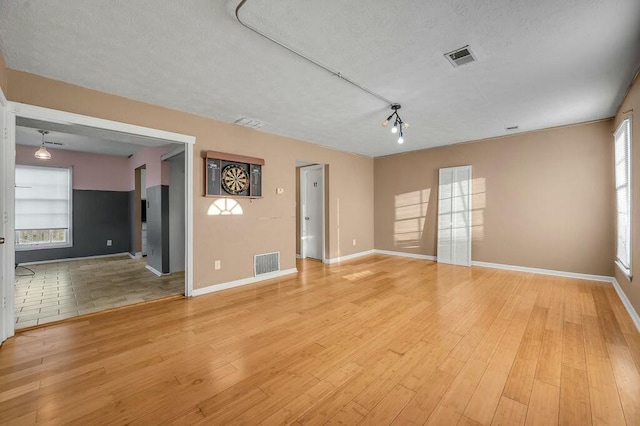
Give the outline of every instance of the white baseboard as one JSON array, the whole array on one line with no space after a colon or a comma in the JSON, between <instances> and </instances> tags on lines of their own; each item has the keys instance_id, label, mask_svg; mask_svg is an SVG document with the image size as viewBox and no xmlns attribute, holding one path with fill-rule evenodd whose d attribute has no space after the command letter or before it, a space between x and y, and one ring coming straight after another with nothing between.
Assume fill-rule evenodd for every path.
<instances>
[{"instance_id":1,"label":"white baseboard","mask_svg":"<svg viewBox=\"0 0 640 426\"><path fill-rule=\"evenodd\" d=\"M296 254L296 259L301 259L301 255L300 254Z\"/></svg>"},{"instance_id":2,"label":"white baseboard","mask_svg":"<svg viewBox=\"0 0 640 426\"><path fill-rule=\"evenodd\" d=\"M142 257L142 252L137 252L134 254L129 253L131 252L126 253L133 259L141 259Z\"/></svg>"},{"instance_id":3,"label":"white baseboard","mask_svg":"<svg viewBox=\"0 0 640 426\"><path fill-rule=\"evenodd\" d=\"M629 300L624 292L621 288L616 278L612 276L611 281L615 290L635 325L637 330L640 332L640 317Z\"/></svg>"},{"instance_id":4,"label":"white baseboard","mask_svg":"<svg viewBox=\"0 0 640 426\"><path fill-rule=\"evenodd\" d=\"M375 249L374 251L376 254L380 254L394 256L404 257L417 259L435 261L437 260L436 256L427 255L411 253L392 251Z\"/></svg>"},{"instance_id":5,"label":"white baseboard","mask_svg":"<svg viewBox=\"0 0 640 426\"><path fill-rule=\"evenodd\" d=\"M578 279L594 281L608 282L612 282L612 277L608 276L586 274L562 271L520 266L476 261L472 261L472 266L476 266L513 271L533 273L539 274Z\"/></svg>"},{"instance_id":6,"label":"white baseboard","mask_svg":"<svg viewBox=\"0 0 640 426\"><path fill-rule=\"evenodd\" d=\"M158 276L168 275L169 274L164 274L152 267L147 264L146 266L145 264L145 268L153 273Z\"/></svg>"},{"instance_id":7,"label":"white baseboard","mask_svg":"<svg viewBox=\"0 0 640 426\"><path fill-rule=\"evenodd\" d=\"M193 289L192 295L197 296L241 286L259 282L266 280L280 277L297 273L299 271L295 268L275 272L274 273L264 274L258 277L252 277L233 281L209 286L203 288Z\"/></svg>"},{"instance_id":8,"label":"white baseboard","mask_svg":"<svg viewBox=\"0 0 640 426\"><path fill-rule=\"evenodd\" d=\"M332 264L340 262L345 261L364 256L369 255L374 253L374 250L368 250L366 251L360 252L349 255L336 257L337 258L329 258L325 259L325 263L330 264Z\"/></svg>"},{"instance_id":9,"label":"white baseboard","mask_svg":"<svg viewBox=\"0 0 640 426\"><path fill-rule=\"evenodd\" d=\"M615 277L570 272L537 268L519 266L476 261L472 261L472 266L476 266L513 271L524 272L563 277L611 283L622 303L635 325L637 330L640 332L640 317L629 300L617 281ZM375 253L421 259L436 260L435 256L419 255L415 254L382 250L375 249Z\"/></svg>"},{"instance_id":10,"label":"white baseboard","mask_svg":"<svg viewBox=\"0 0 640 426\"><path fill-rule=\"evenodd\" d=\"M38 261L19 263L19 266L31 265L53 263L64 262L82 260L86 260L104 258L124 256L129 255L128 251L127 252L119 253L104 255L87 256L83 257L66 258L54 260L48 260Z\"/></svg>"}]
</instances>

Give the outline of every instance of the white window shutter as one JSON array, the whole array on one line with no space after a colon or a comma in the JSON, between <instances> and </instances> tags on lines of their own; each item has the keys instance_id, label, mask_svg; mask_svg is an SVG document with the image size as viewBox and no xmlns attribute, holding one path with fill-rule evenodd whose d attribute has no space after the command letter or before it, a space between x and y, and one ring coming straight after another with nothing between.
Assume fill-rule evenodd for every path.
<instances>
[{"instance_id":1,"label":"white window shutter","mask_svg":"<svg viewBox=\"0 0 640 426\"><path fill-rule=\"evenodd\" d=\"M471 171L471 166L460 166L462 167L442 168L439 172L438 213L438 249L437 256L438 262L469 266L471 265L471 192L472 188Z\"/></svg>"},{"instance_id":2,"label":"white window shutter","mask_svg":"<svg viewBox=\"0 0 640 426\"><path fill-rule=\"evenodd\" d=\"M631 276L631 162L631 130L630 119L626 118L620 125L614 134L615 166L616 204L617 219L616 234L617 238L616 251L616 262L621 269L629 276Z\"/></svg>"}]
</instances>

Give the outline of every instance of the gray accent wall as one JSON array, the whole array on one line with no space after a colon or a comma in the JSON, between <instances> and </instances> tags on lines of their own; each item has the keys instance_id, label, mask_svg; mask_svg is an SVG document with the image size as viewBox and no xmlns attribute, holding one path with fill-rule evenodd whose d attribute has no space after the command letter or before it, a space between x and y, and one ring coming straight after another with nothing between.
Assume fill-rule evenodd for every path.
<instances>
[{"instance_id":1,"label":"gray accent wall","mask_svg":"<svg viewBox=\"0 0 640 426\"><path fill-rule=\"evenodd\" d=\"M134 238L136 231L136 227L135 216L136 212L135 207L136 200L135 191L128 191L128 222L129 244L128 250L133 256L136 253L134 245Z\"/></svg>"},{"instance_id":2,"label":"gray accent wall","mask_svg":"<svg viewBox=\"0 0 640 426\"><path fill-rule=\"evenodd\" d=\"M147 263L149 266L162 273L169 273L169 187L165 185L160 185L147 188Z\"/></svg>"},{"instance_id":3,"label":"gray accent wall","mask_svg":"<svg viewBox=\"0 0 640 426\"><path fill-rule=\"evenodd\" d=\"M22 251L15 250L15 263L21 263L110 254L123 253L130 250L129 218L129 192L113 191L73 190L73 207L72 220L73 246L66 248L43 249ZM112 240L112 247L106 244L108 239Z\"/></svg>"},{"instance_id":4,"label":"gray accent wall","mask_svg":"<svg viewBox=\"0 0 640 426\"><path fill-rule=\"evenodd\" d=\"M181 153L168 160L170 165L169 206L169 269L171 273L185 270L185 164L185 154Z\"/></svg>"}]
</instances>

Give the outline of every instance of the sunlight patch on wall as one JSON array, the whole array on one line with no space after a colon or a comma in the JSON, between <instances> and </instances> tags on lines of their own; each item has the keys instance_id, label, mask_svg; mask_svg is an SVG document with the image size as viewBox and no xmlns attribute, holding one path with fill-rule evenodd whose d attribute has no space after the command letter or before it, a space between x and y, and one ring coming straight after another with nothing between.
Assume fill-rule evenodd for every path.
<instances>
[{"instance_id":1,"label":"sunlight patch on wall","mask_svg":"<svg viewBox=\"0 0 640 426\"><path fill-rule=\"evenodd\" d=\"M431 189L427 189L396 195L395 198L394 243L396 247L407 248L419 248L425 224Z\"/></svg>"},{"instance_id":2,"label":"sunlight patch on wall","mask_svg":"<svg viewBox=\"0 0 640 426\"><path fill-rule=\"evenodd\" d=\"M243 215L243 210L239 203L235 200L231 198L221 198L214 201L210 206L208 210L207 214L212 216L223 215Z\"/></svg>"}]
</instances>

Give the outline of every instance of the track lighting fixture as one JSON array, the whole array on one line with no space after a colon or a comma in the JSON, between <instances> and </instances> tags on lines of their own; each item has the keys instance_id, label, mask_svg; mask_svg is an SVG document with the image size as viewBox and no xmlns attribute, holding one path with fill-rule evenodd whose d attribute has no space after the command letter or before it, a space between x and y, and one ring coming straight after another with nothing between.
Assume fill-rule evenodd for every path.
<instances>
[{"instance_id":1,"label":"track lighting fixture","mask_svg":"<svg viewBox=\"0 0 640 426\"><path fill-rule=\"evenodd\" d=\"M391 106L392 114L390 115L383 121L382 126L386 127L393 118L396 118L390 132L394 134L399 133L397 141L401 145L404 141L403 132L408 128L408 124L402 121L397 111L401 108L401 104L392 104Z\"/></svg>"},{"instance_id":2,"label":"track lighting fixture","mask_svg":"<svg viewBox=\"0 0 640 426\"><path fill-rule=\"evenodd\" d=\"M39 134L40 132L42 136L42 144L40 148L35 153L35 158L40 159L47 160L51 159L51 155L47 150L45 146L45 141L44 139L45 135L49 133L48 131L44 130L38 130Z\"/></svg>"}]
</instances>

